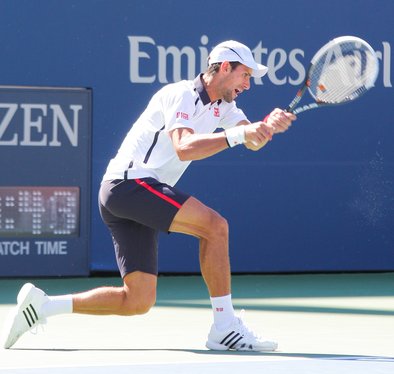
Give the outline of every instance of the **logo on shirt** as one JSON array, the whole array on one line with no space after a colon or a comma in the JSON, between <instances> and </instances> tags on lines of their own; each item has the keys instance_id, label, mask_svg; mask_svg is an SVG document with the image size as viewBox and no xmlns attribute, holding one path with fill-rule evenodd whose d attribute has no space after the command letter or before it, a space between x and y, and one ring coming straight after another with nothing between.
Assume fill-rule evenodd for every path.
<instances>
[{"instance_id":1,"label":"logo on shirt","mask_svg":"<svg viewBox=\"0 0 394 374\"><path fill-rule=\"evenodd\" d=\"M189 117L187 113L179 112L176 113L176 118L180 118L185 120L189 120Z\"/></svg>"},{"instance_id":2,"label":"logo on shirt","mask_svg":"<svg viewBox=\"0 0 394 374\"><path fill-rule=\"evenodd\" d=\"M220 114L219 107L215 107L214 110L214 116L216 117L220 117Z\"/></svg>"}]
</instances>

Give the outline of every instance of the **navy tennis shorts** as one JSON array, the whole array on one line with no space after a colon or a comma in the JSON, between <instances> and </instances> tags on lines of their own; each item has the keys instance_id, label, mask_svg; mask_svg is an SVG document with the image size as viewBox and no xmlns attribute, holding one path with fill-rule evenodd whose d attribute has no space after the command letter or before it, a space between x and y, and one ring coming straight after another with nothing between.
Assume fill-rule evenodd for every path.
<instances>
[{"instance_id":1,"label":"navy tennis shorts","mask_svg":"<svg viewBox=\"0 0 394 374\"><path fill-rule=\"evenodd\" d=\"M101 216L111 233L114 245L117 262L122 278L127 274L136 271L140 271L156 275L158 271L158 235L160 231L167 232L176 214L183 204L191 196L166 184L161 183L153 178L143 178L131 180L114 180L102 182L99 193L99 208Z\"/></svg>"}]
</instances>

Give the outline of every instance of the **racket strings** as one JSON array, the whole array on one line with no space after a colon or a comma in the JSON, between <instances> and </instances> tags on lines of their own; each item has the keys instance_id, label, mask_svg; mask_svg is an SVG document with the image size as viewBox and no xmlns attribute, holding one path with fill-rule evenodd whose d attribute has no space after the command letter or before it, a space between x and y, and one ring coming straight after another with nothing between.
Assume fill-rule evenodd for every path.
<instances>
[{"instance_id":1,"label":"racket strings","mask_svg":"<svg viewBox=\"0 0 394 374\"><path fill-rule=\"evenodd\" d=\"M309 91L317 102L330 103L334 104L349 101L354 99L361 95L371 87L374 83L376 75L376 65L375 58L371 51L355 45L355 43L343 43L343 45L334 45L317 59L315 61L313 67L310 72L310 80Z\"/></svg>"}]
</instances>

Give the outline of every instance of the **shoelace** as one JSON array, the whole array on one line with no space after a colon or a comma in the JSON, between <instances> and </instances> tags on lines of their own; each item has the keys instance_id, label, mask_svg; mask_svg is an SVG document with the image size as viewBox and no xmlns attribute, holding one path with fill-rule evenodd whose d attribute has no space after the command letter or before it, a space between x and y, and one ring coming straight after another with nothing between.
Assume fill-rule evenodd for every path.
<instances>
[{"instance_id":1,"label":"shoelace","mask_svg":"<svg viewBox=\"0 0 394 374\"><path fill-rule=\"evenodd\" d=\"M244 318L245 311L246 310L242 309L238 317L240 325L240 333L246 337L250 337L257 340L261 339L261 336L258 335L253 332L245 323L243 318Z\"/></svg>"}]
</instances>

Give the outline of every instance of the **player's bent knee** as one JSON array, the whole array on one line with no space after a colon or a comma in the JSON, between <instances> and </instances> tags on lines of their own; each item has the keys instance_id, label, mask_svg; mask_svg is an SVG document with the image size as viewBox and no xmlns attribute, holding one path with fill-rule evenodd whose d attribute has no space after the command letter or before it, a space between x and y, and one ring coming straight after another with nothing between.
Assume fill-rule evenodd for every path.
<instances>
[{"instance_id":1,"label":"player's bent knee","mask_svg":"<svg viewBox=\"0 0 394 374\"><path fill-rule=\"evenodd\" d=\"M140 315L148 313L153 306L154 306L155 302L151 302L148 300L143 300L145 301L140 302L135 305L134 312L135 315Z\"/></svg>"},{"instance_id":2,"label":"player's bent knee","mask_svg":"<svg viewBox=\"0 0 394 374\"><path fill-rule=\"evenodd\" d=\"M155 305L156 301L156 293L157 292L154 291L147 293L144 296L140 298L136 304L136 314L145 314L149 312L151 308Z\"/></svg>"},{"instance_id":3,"label":"player's bent knee","mask_svg":"<svg viewBox=\"0 0 394 374\"><path fill-rule=\"evenodd\" d=\"M146 314L156 302L156 287L157 277L143 272L135 272L127 275L124 279L122 310L120 314L127 315Z\"/></svg>"},{"instance_id":4,"label":"player's bent knee","mask_svg":"<svg viewBox=\"0 0 394 374\"><path fill-rule=\"evenodd\" d=\"M137 296L133 297L132 295L126 295L124 302L123 301L122 309L120 314L128 316L145 314L149 312L151 308L155 305L156 299L156 293L148 293L143 296Z\"/></svg>"},{"instance_id":5,"label":"player's bent knee","mask_svg":"<svg viewBox=\"0 0 394 374\"><path fill-rule=\"evenodd\" d=\"M208 227L210 236L214 237L215 238L219 237L223 238L227 238L229 233L229 226L227 220L218 213L214 212L211 217Z\"/></svg>"}]
</instances>

